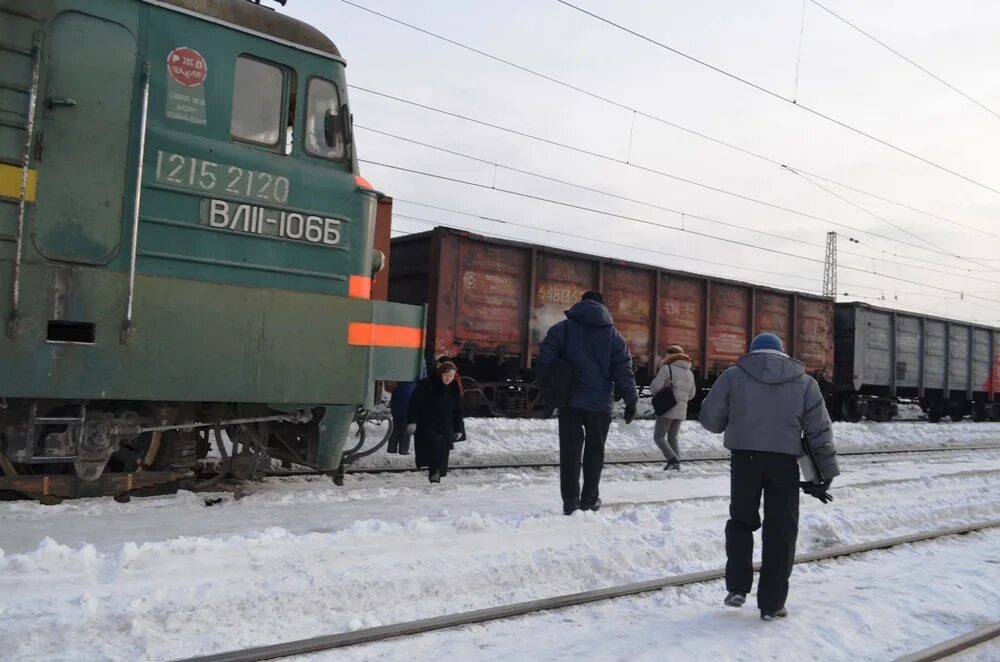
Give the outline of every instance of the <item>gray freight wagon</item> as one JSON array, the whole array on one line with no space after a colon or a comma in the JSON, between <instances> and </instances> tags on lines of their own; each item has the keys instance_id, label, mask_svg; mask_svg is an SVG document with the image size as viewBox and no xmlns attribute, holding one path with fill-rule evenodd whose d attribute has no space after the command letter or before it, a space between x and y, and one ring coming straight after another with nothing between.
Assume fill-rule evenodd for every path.
<instances>
[{"instance_id":1,"label":"gray freight wagon","mask_svg":"<svg viewBox=\"0 0 1000 662\"><path fill-rule=\"evenodd\" d=\"M974 420L1000 420L1000 402L996 402L1000 330L948 319L875 307L861 303L837 303L835 310L835 356L833 410L842 414L845 420L858 421L864 418L876 421L890 420L896 416L899 401L917 401L932 422L947 415L956 421L969 414Z\"/></svg>"}]
</instances>

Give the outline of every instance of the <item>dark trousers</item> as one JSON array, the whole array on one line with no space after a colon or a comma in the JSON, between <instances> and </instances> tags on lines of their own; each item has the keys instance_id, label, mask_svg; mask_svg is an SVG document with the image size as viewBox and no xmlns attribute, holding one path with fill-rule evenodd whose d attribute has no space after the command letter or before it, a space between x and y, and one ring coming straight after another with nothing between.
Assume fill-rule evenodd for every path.
<instances>
[{"instance_id":1,"label":"dark trousers","mask_svg":"<svg viewBox=\"0 0 1000 662\"><path fill-rule=\"evenodd\" d=\"M388 444L387 452L405 454L409 453L410 443L410 435L406 432L407 422L405 417L393 417L393 429Z\"/></svg>"},{"instance_id":2,"label":"dark trousers","mask_svg":"<svg viewBox=\"0 0 1000 662\"><path fill-rule=\"evenodd\" d=\"M731 461L731 493L730 518L725 528L727 557L726 576L727 590L748 594L752 586L753 578L752 558L754 545L753 532L762 527L759 510L762 493L764 504L762 564L757 595L757 605L762 611L773 612L785 606L794 557L798 526L799 496L799 479L797 458L787 454L751 451L733 451Z\"/></svg>"},{"instance_id":3,"label":"dark trousers","mask_svg":"<svg viewBox=\"0 0 1000 662\"><path fill-rule=\"evenodd\" d=\"M447 474L450 451L452 447L452 441L449 435L429 430L421 433L421 442L425 446L427 454L426 457L429 474L437 472L443 477Z\"/></svg>"},{"instance_id":4,"label":"dark trousers","mask_svg":"<svg viewBox=\"0 0 1000 662\"><path fill-rule=\"evenodd\" d=\"M571 407L559 410L560 470L561 493L564 504L571 505L592 505L599 498L599 484L604 461L604 450L610 424L610 415ZM582 493L580 488L581 450L582 454L583 486Z\"/></svg>"}]
</instances>

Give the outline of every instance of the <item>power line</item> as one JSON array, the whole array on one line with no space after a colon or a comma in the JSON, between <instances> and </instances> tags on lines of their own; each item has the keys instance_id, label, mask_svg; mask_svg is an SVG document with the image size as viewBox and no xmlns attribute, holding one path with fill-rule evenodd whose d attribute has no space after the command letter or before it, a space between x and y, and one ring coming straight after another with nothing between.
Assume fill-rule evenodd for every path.
<instances>
[{"instance_id":1,"label":"power line","mask_svg":"<svg viewBox=\"0 0 1000 662\"><path fill-rule=\"evenodd\" d=\"M686 178L664 171L636 164L601 153L468 116L356 85L349 85L350 88L386 99L464 121L571 151L685 183L739 199L803 217L888 241L953 258L954 254L884 235L830 219L780 205Z\"/></svg>"},{"instance_id":2,"label":"power line","mask_svg":"<svg viewBox=\"0 0 1000 662\"><path fill-rule=\"evenodd\" d=\"M632 250L637 250L659 255L719 266L718 260L713 260L672 253L656 249L589 237L578 234L517 222L466 212L445 207L427 204L400 198L393 198L396 201L445 212L462 215L478 219L555 235L586 240L606 245ZM815 278L736 265L728 265L737 270L754 272L813 282L820 282ZM399 214L394 212L394 216L405 218L417 218Z\"/></svg>"},{"instance_id":3,"label":"power line","mask_svg":"<svg viewBox=\"0 0 1000 662\"><path fill-rule=\"evenodd\" d=\"M606 241L602 239L598 239L516 223L495 218L476 216L481 219L503 224L529 228L543 232L580 239L623 248L642 251L699 262L718 264L717 262L668 253L658 250ZM419 217L394 212L392 216L415 222L470 232L483 233L483 230L444 223ZM789 275L776 272L768 272L750 268L731 265L734 269L759 272L788 277ZM788 290L788 285L758 282L751 284ZM519 241L523 239L489 231L490 236ZM823 296L818 289L801 289L796 291L814 294L818 296ZM790 277L817 282L814 278L791 276ZM692 274L692 276L705 277L717 277L704 274ZM670 267L663 266L664 269L675 270Z\"/></svg>"},{"instance_id":4,"label":"power line","mask_svg":"<svg viewBox=\"0 0 1000 662\"><path fill-rule=\"evenodd\" d=\"M688 229L661 225L644 219L597 209L544 197L487 185L429 172L359 158L359 162L451 182L488 190L492 190L516 196L610 217L624 219L665 229L708 238L725 243L737 245L810 262L822 264L823 260L809 257L737 240ZM900 282L924 286L953 294L964 294L970 298L1000 304L1000 300L983 297L903 278L879 273L873 269L868 269L843 265L841 269L862 273Z\"/></svg>"},{"instance_id":5,"label":"power line","mask_svg":"<svg viewBox=\"0 0 1000 662\"><path fill-rule=\"evenodd\" d=\"M664 225L640 218L592 208L580 205L495 186L404 167L360 158L359 162L450 182L483 189L496 191L523 198L557 205L639 223L663 229L672 230L736 245L752 248L765 250L788 257L815 262L823 262L797 254L770 248L766 248L753 244L684 228Z\"/></svg>"},{"instance_id":6,"label":"power line","mask_svg":"<svg viewBox=\"0 0 1000 662\"><path fill-rule=\"evenodd\" d=\"M710 263L717 266L718 262L682 255L677 255L643 247L628 245L530 225L477 214L395 197L394 201L457 214L506 225L527 228L548 234L554 234L634 250L638 250L697 262ZM523 238L480 229L446 223L394 212L394 217L429 225L470 232L517 241L523 241ZM896 294L925 294L896 292L886 288L874 288L844 282L844 287L861 289L883 293L880 297L843 292L841 296L880 302L884 304L898 303L898 297L891 300L885 298L884 293L889 292ZM750 271L817 282L817 279L733 265L728 265L740 271ZM788 286L780 283L757 282L752 284L762 286L788 290ZM909 311L935 315L934 311L910 305ZM943 301L962 301L963 297L943 297L927 294ZM823 296L820 290L801 288L796 291ZM690 274L701 277L714 277L706 274ZM665 265L664 269L680 271ZM989 310L1000 310L996 308L985 306Z\"/></svg>"},{"instance_id":7,"label":"power line","mask_svg":"<svg viewBox=\"0 0 1000 662\"><path fill-rule=\"evenodd\" d=\"M675 209L584 185L503 164L469 154L362 125L355 125L356 128L401 141L471 160L480 163L572 187L646 206L679 215L682 219L689 218L713 223L816 248L823 248L825 245L757 229ZM882 257L874 257L846 250L841 252L846 255L859 257L865 259L877 259L883 263L954 276L969 276L965 271L957 274L921 266L886 259ZM924 263L951 269L960 268L922 259ZM999 281L970 276L974 279L1000 285ZM904 259L912 259L893 253L889 254Z\"/></svg>"},{"instance_id":8,"label":"power line","mask_svg":"<svg viewBox=\"0 0 1000 662\"><path fill-rule=\"evenodd\" d=\"M439 146L361 125L355 125L356 129L361 129L398 140L453 155L498 168L595 193L609 197L641 205L675 214L682 217L709 222L766 236L816 248L822 248L823 244L801 240L796 238L752 228L745 226L670 208L665 206L614 193L593 187L545 175L535 172L503 164Z\"/></svg>"},{"instance_id":9,"label":"power line","mask_svg":"<svg viewBox=\"0 0 1000 662\"><path fill-rule=\"evenodd\" d=\"M945 222L958 227L1000 240L1000 234L993 233L916 207L840 182L825 177L816 173L789 166L785 168L816 179L817 179L899 207L911 211ZM974 258L979 261L1000 261L1000 258Z\"/></svg>"},{"instance_id":10,"label":"power line","mask_svg":"<svg viewBox=\"0 0 1000 662\"><path fill-rule=\"evenodd\" d=\"M908 235L942 252L946 252L946 249L894 223L818 183L801 173L791 170L796 175L816 187L848 205L849 205L903 233ZM952 255L957 258L983 268L987 271L996 271L996 269L971 259L958 255Z\"/></svg>"},{"instance_id":11,"label":"power line","mask_svg":"<svg viewBox=\"0 0 1000 662\"><path fill-rule=\"evenodd\" d=\"M779 160L695 130L653 114L645 112L621 102L559 79L426 29L385 14L348 0L339 0L343 3L370 14L502 64L629 112L633 117L640 116L699 138L776 166L784 168L786 164ZM924 214L966 229L999 239L999 235L934 214L822 176L797 166L789 166L802 173L912 211Z\"/></svg>"},{"instance_id":12,"label":"power line","mask_svg":"<svg viewBox=\"0 0 1000 662\"><path fill-rule=\"evenodd\" d=\"M933 79L995 117L1000 120L999 114L960 89L927 69L902 53L819 2L815 0L808 0L814 5L892 53Z\"/></svg>"},{"instance_id":13,"label":"power line","mask_svg":"<svg viewBox=\"0 0 1000 662\"><path fill-rule=\"evenodd\" d=\"M557 2L615 28L700 65L726 77L750 87L766 95L784 102L882 145L984 189L1000 195L999 190L921 156L819 111L713 65L597 14L584 9L565 0L555 0Z\"/></svg>"}]
</instances>

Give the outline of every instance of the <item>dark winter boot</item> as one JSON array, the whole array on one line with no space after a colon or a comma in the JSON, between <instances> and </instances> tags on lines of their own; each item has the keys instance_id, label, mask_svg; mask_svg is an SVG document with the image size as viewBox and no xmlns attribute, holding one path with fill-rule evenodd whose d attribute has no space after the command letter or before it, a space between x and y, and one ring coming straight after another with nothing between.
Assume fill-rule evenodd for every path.
<instances>
[{"instance_id":1,"label":"dark winter boot","mask_svg":"<svg viewBox=\"0 0 1000 662\"><path fill-rule=\"evenodd\" d=\"M783 618L788 616L788 612L786 608L783 607L778 610L771 612L761 611L761 619L765 621L772 621L778 618Z\"/></svg>"},{"instance_id":2,"label":"dark winter boot","mask_svg":"<svg viewBox=\"0 0 1000 662\"><path fill-rule=\"evenodd\" d=\"M441 476L439 470L434 470L429 473L429 482L434 483L441 483Z\"/></svg>"},{"instance_id":3,"label":"dark winter boot","mask_svg":"<svg viewBox=\"0 0 1000 662\"><path fill-rule=\"evenodd\" d=\"M602 504L602 500L598 497L593 503L581 503L580 509L585 511L589 510L594 512L599 511Z\"/></svg>"},{"instance_id":4,"label":"dark winter boot","mask_svg":"<svg viewBox=\"0 0 1000 662\"><path fill-rule=\"evenodd\" d=\"M680 471L680 463L678 459L669 460L663 470L671 470Z\"/></svg>"},{"instance_id":5,"label":"dark winter boot","mask_svg":"<svg viewBox=\"0 0 1000 662\"><path fill-rule=\"evenodd\" d=\"M724 605L731 607L741 607L744 605L746 598L746 594L730 591L724 600Z\"/></svg>"},{"instance_id":6,"label":"dark winter boot","mask_svg":"<svg viewBox=\"0 0 1000 662\"><path fill-rule=\"evenodd\" d=\"M568 501L564 502L563 509L564 515L568 516L580 509L578 502L572 502Z\"/></svg>"}]
</instances>

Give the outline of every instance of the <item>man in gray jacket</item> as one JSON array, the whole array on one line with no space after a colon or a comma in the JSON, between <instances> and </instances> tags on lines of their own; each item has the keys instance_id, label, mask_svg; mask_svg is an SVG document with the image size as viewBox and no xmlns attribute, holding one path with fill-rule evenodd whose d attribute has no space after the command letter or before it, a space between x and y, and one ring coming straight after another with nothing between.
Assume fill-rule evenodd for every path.
<instances>
[{"instance_id":1,"label":"man in gray jacket","mask_svg":"<svg viewBox=\"0 0 1000 662\"><path fill-rule=\"evenodd\" d=\"M770 333L762 333L753 340L749 353L721 374L702 404L699 422L712 433L724 432L724 446L731 450L731 493L730 518L726 526L726 605L736 607L743 605L752 585L753 532L761 527L760 502L763 493L764 507L762 565L756 602L764 620L787 616L785 605L793 562L798 528L799 488L824 502L833 499L827 492L832 478L839 474L830 421L822 394L815 379L805 374L804 364L785 355L780 338ZM822 483L800 483L798 458L804 455L803 441L809 445L826 480Z\"/></svg>"}]
</instances>

